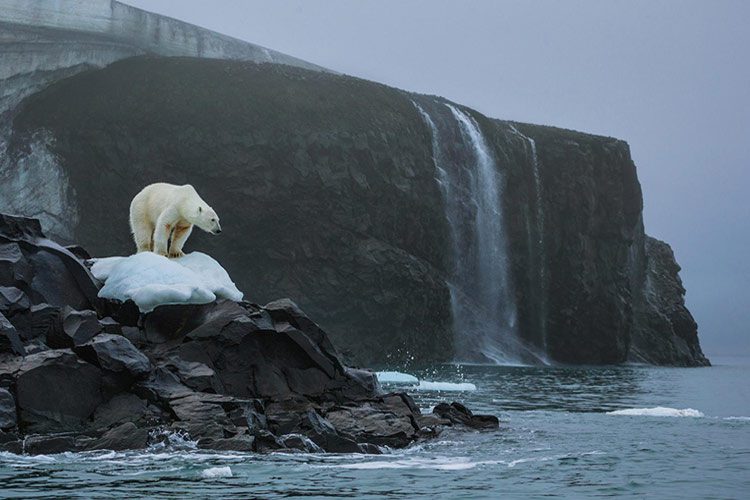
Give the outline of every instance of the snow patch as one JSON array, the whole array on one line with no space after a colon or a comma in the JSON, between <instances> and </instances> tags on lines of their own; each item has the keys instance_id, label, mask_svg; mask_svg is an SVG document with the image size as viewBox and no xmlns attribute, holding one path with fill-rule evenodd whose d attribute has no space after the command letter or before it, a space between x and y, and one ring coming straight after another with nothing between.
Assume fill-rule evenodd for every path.
<instances>
[{"instance_id":1,"label":"snow patch","mask_svg":"<svg viewBox=\"0 0 750 500\"><path fill-rule=\"evenodd\" d=\"M704 417L703 413L697 410L690 408L682 409L678 409L666 407L656 407L652 408L633 408L613 411L606 414L610 415L633 416L666 417Z\"/></svg>"},{"instance_id":2,"label":"snow patch","mask_svg":"<svg viewBox=\"0 0 750 500\"><path fill-rule=\"evenodd\" d=\"M221 265L208 255L198 252L194 252L179 258L172 259L150 252L142 252L128 257L114 257L95 259L91 271L98 280L106 282L97 295L102 298L113 299L122 301L133 300L143 313L148 313L160 305L177 304L205 304L213 302L217 297L238 301L242 300L243 294L237 288Z\"/></svg>"}]
</instances>

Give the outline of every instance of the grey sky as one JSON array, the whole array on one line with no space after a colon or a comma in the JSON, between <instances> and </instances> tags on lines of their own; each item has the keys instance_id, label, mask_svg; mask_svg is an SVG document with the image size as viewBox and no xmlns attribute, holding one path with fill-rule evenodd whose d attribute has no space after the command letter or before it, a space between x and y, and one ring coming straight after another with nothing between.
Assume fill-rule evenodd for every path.
<instances>
[{"instance_id":1,"label":"grey sky","mask_svg":"<svg viewBox=\"0 0 750 500\"><path fill-rule=\"evenodd\" d=\"M347 0L125 0L131 4L272 48L338 71L414 91L445 96L494 117L552 125L621 138L629 142L644 191L646 231L672 244L683 271L688 304L698 321L702 343L708 355L750 354L750 207L747 197L750 187L750 1L710 0L548 1Z\"/></svg>"}]
</instances>

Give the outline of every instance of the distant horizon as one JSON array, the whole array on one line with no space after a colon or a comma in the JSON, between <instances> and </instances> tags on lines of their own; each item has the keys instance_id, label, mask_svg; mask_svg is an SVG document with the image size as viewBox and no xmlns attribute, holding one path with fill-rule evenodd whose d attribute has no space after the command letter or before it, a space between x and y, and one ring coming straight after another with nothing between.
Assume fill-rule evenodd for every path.
<instances>
[{"instance_id":1,"label":"distant horizon","mask_svg":"<svg viewBox=\"0 0 750 500\"><path fill-rule=\"evenodd\" d=\"M687 304L699 324L699 337L706 356L750 355L750 339L747 332L750 319L750 264L744 256L750 243L750 205L744 200L750 189L750 176L744 167L750 152L750 61L746 50L750 45L750 3L738 1L715 2L637 0L623 4L584 0L569 2L475 1L468 6L459 2L414 0L403 2L329 0L325 2L223 0L221 7L198 0L119 0L124 3L181 20L272 49L336 71L410 91L441 96L498 119L539 124L621 139L629 144L644 194L644 221L647 234L671 244L681 268Z\"/></svg>"}]
</instances>

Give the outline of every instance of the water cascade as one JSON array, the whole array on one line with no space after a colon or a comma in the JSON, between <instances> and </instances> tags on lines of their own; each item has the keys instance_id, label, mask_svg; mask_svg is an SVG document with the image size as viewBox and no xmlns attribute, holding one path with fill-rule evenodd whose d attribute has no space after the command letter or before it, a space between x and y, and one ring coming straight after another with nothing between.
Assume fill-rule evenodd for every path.
<instances>
[{"instance_id":1,"label":"water cascade","mask_svg":"<svg viewBox=\"0 0 750 500\"><path fill-rule=\"evenodd\" d=\"M460 361L506 364L512 364L529 359L528 352L518 338L516 319L517 312L512 283L502 204L503 179L492 152L475 119L452 104L440 103L431 114L415 102L417 108L431 132L436 177L444 197L445 212L452 239L453 267L449 281L451 296L456 358Z\"/></svg>"},{"instance_id":2,"label":"water cascade","mask_svg":"<svg viewBox=\"0 0 750 500\"><path fill-rule=\"evenodd\" d=\"M535 234L532 239L535 252L535 259L531 262L535 262L538 273L539 296L540 294L538 321L542 351L547 352L547 299L548 275L545 253L544 211L542 195L542 185L536 143L534 139L523 134L511 123L510 128L513 133L522 139L527 146L530 156L534 183L535 199Z\"/></svg>"}]
</instances>

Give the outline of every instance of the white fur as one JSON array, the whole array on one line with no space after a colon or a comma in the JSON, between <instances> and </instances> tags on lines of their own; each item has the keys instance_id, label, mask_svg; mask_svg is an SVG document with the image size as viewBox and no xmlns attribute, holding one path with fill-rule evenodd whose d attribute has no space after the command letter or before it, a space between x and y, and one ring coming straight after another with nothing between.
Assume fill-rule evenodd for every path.
<instances>
[{"instance_id":1,"label":"white fur","mask_svg":"<svg viewBox=\"0 0 750 500\"><path fill-rule=\"evenodd\" d=\"M170 257L180 257L184 255L182 248L190 234L194 225L210 233L217 234L221 231L218 217L213 209L203 201L191 184L180 186L164 183L156 183L147 186L134 197L130 206L130 225L138 252L150 251Z\"/></svg>"}]
</instances>

